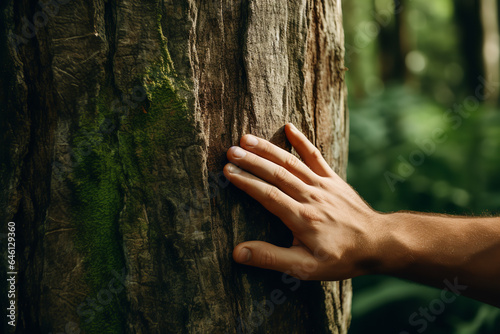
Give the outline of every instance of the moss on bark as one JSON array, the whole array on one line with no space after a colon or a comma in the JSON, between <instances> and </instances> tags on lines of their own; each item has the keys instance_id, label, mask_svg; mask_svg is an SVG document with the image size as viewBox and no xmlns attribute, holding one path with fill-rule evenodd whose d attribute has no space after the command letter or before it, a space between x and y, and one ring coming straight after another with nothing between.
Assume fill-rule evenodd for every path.
<instances>
[{"instance_id":1,"label":"moss on bark","mask_svg":"<svg viewBox=\"0 0 500 334\"><path fill-rule=\"evenodd\" d=\"M116 126L116 117L109 106L110 89L106 88L99 96L95 115L86 115L80 118L79 128L73 139L73 146L75 150L75 167L71 178L74 189L74 218L78 229L76 245L84 255L84 262L86 277L89 288L89 298L96 300L97 307L93 307L93 313L86 313L82 320L82 328L87 333L123 333L125 300L125 293L114 294L109 302L110 296L105 290L109 291L108 286L114 277L113 272L121 273L125 265L120 234L117 224L123 201L121 164L117 148L117 143L114 133L109 126ZM87 298L85 302L91 308ZM82 308L84 312L89 310Z\"/></svg>"},{"instance_id":2,"label":"moss on bark","mask_svg":"<svg viewBox=\"0 0 500 334\"><path fill-rule=\"evenodd\" d=\"M128 202L125 208L127 219L123 221L124 226L119 226L121 212L124 208L124 194L131 191L135 193L142 192L142 201L147 202L154 196L150 185L155 182L154 171L160 161L166 161L160 157L183 143L188 145L194 134L194 126L185 99L180 96L171 79L172 72L171 67L161 64L150 69L144 78L144 90L146 98L138 103L129 104L123 101L117 109L112 102L114 97L110 85L105 86L98 97L94 114L85 114L80 118L79 129L73 138L75 168L71 177L75 196L75 220L78 226L78 237L76 242L85 259L85 269L91 297L96 299L102 289L107 289L109 283L113 278L112 271L120 273L125 265L121 232L130 230L130 224L148 224L146 220L140 218L141 196L132 196L133 200ZM125 292L112 297L112 302L105 305L98 304L103 310L96 310L90 322L82 321L86 333L123 333L124 316L127 302ZM152 244L156 244L158 235L148 225L141 228L148 231Z\"/></svg>"}]
</instances>

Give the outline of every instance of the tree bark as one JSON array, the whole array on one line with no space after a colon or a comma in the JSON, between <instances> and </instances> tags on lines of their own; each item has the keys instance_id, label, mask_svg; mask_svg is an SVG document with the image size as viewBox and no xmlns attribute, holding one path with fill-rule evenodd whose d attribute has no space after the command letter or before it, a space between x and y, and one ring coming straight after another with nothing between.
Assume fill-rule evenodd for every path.
<instances>
[{"instance_id":1,"label":"tree bark","mask_svg":"<svg viewBox=\"0 0 500 334\"><path fill-rule=\"evenodd\" d=\"M460 42L461 53L464 60L464 81L467 95L475 96L478 85L482 84L478 76L484 77L485 70L484 69L482 49L483 47L483 35L480 11L480 1L474 0L454 0L455 17L454 17L461 34Z\"/></svg>"},{"instance_id":2,"label":"tree bark","mask_svg":"<svg viewBox=\"0 0 500 334\"><path fill-rule=\"evenodd\" d=\"M265 138L288 150L292 149L283 132L285 122L293 122L315 143L335 171L345 178L348 133L343 61L344 53L340 0L171 0L109 1L97 0L10 0L1 3L1 84L0 204L5 234L9 220L16 223L17 297L17 328L5 325L6 332L27 333L346 333L350 319L351 282L305 282L279 273L237 265L231 259L232 248L243 240L260 239L284 246L291 245L292 237L282 222L247 195L227 182L222 175L226 150L247 132Z\"/></svg>"},{"instance_id":3,"label":"tree bark","mask_svg":"<svg viewBox=\"0 0 500 334\"><path fill-rule=\"evenodd\" d=\"M379 52L379 58L381 66L381 77L384 82L389 82L404 83L405 79L408 75L405 63L405 57L408 52L407 31L405 20L406 12L405 8L408 4L402 0L396 0L392 6L394 16L392 20L380 23L380 31L378 35ZM384 8L385 12L389 12L390 8ZM378 14L382 16L383 13Z\"/></svg>"},{"instance_id":4,"label":"tree bark","mask_svg":"<svg viewBox=\"0 0 500 334\"><path fill-rule=\"evenodd\" d=\"M490 88L491 92L487 102L496 105L499 101L500 92L497 84L500 78L500 55L499 51L500 47L500 37L498 11L498 5L496 0L481 0L480 9L481 21L483 34L482 49L483 62L486 84Z\"/></svg>"}]
</instances>

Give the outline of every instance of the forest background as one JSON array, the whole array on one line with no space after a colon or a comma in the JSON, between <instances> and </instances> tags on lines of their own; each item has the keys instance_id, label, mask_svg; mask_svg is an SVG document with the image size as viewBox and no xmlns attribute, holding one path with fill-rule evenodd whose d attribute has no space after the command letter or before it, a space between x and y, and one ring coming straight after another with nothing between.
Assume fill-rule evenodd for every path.
<instances>
[{"instance_id":1,"label":"forest background","mask_svg":"<svg viewBox=\"0 0 500 334\"><path fill-rule=\"evenodd\" d=\"M350 151L348 169L348 181L371 206L382 212L406 210L464 215L500 215L500 184L499 33L499 7L496 0L443 0L435 1L351 0L343 2L350 117ZM442 302L440 290L385 276L368 276L354 279L353 317L350 333L454 333L459 334L482 333L497 333L500 326L500 310L461 296L451 303ZM426 309L428 313L427 318L421 311Z\"/></svg>"}]
</instances>

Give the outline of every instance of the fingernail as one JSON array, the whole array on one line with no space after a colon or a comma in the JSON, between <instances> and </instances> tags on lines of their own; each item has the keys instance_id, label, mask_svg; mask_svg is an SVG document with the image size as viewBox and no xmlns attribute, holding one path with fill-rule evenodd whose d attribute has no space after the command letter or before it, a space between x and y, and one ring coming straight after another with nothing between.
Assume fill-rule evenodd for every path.
<instances>
[{"instance_id":1,"label":"fingernail","mask_svg":"<svg viewBox=\"0 0 500 334\"><path fill-rule=\"evenodd\" d=\"M246 139L246 145L250 147L253 147L257 145L258 143L258 141L256 137L252 136L247 136Z\"/></svg>"},{"instance_id":2,"label":"fingernail","mask_svg":"<svg viewBox=\"0 0 500 334\"><path fill-rule=\"evenodd\" d=\"M294 125L293 123L289 123L291 124L290 129L291 130L295 132L298 132L298 130Z\"/></svg>"},{"instance_id":3,"label":"fingernail","mask_svg":"<svg viewBox=\"0 0 500 334\"><path fill-rule=\"evenodd\" d=\"M241 169L236 166L232 164L229 164L227 168L229 172L229 173L236 174L240 173L241 171Z\"/></svg>"},{"instance_id":4,"label":"fingernail","mask_svg":"<svg viewBox=\"0 0 500 334\"><path fill-rule=\"evenodd\" d=\"M251 259L251 251L247 248L242 248L239 253L238 255L238 259L240 263L246 263L250 261Z\"/></svg>"},{"instance_id":5,"label":"fingernail","mask_svg":"<svg viewBox=\"0 0 500 334\"><path fill-rule=\"evenodd\" d=\"M243 158L246 154L246 152L242 149L238 147L237 147L233 149L233 156L236 158Z\"/></svg>"}]
</instances>

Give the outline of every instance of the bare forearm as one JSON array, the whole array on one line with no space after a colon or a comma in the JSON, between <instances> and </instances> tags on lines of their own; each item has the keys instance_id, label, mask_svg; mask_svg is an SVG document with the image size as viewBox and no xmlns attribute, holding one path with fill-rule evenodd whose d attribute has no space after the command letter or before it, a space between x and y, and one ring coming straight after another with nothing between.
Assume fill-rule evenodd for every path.
<instances>
[{"instance_id":1,"label":"bare forearm","mask_svg":"<svg viewBox=\"0 0 500 334\"><path fill-rule=\"evenodd\" d=\"M458 291L462 294L500 307L500 218L476 218L426 214L406 212L390 214L382 214L376 229L380 229L375 235L379 235L383 246L379 248L380 265L376 270L380 273L387 274L409 279L441 288L448 287L450 283L459 285Z\"/></svg>"}]
</instances>

